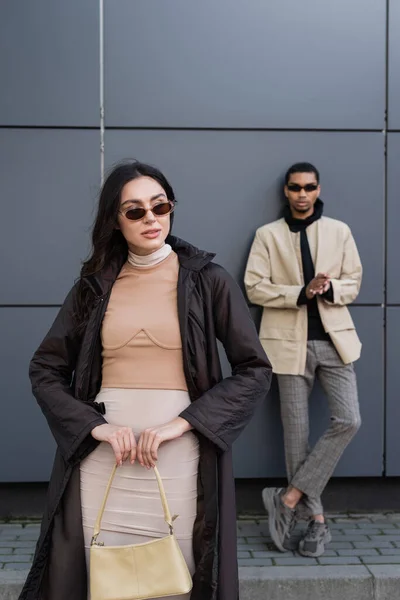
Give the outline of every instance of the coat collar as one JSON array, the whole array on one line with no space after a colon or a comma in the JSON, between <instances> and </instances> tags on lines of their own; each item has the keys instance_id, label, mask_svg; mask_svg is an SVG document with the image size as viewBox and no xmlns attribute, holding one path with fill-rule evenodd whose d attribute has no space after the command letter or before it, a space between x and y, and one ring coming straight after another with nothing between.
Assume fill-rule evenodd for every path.
<instances>
[{"instance_id":1,"label":"coat collar","mask_svg":"<svg viewBox=\"0 0 400 600\"><path fill-rule=\"evenodd\" d=\"M169 235L166 240L166 243L170 244L172 248L178 256L180 266L188 270L197 272L204 268L207 264L213 260L216 254L202 250L175 236ZM122 256L115 259L97 273L84 277L85 281L97 296L103 296L109 292L126 260L126 256Z\"/></svg>"}]
</instances>

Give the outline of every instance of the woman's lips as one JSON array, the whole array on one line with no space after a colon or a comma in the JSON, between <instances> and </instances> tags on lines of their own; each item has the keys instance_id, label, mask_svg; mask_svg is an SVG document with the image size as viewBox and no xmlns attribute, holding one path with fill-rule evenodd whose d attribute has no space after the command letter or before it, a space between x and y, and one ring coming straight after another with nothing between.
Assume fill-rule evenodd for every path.
<instances>
[{"instance_id":1,"label":"woman's lips","mask_svg":"<svg viewBox=\"0 0 400 600\"><path fill-rule=\"evenodd\" d=\"M142 236L147 237L145 238L152 239L158 237L158 234L159 236L161 230L149 230L147 231L142 233Z\"/></svg>"}]
</instances>

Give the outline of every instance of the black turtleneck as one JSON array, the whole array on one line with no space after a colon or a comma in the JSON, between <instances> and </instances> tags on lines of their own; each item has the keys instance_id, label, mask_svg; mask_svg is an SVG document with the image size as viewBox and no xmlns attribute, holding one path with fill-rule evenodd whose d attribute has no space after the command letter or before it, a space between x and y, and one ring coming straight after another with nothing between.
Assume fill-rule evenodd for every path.
<instances>
[{"instance_id":1,"label":"black turtleneck","mask_svg":"<svg viewBox=\"0 0 400 600\"><path fill-rule=\"evenodd\" d=\"M284 216L285 220L289 227L290 231L300 233L300 242L303 271L305 285L300 294L297 303L299 305L307 304L308 320L308 340L330 340L329 336L324 330L319 312L317 298L308 299L306 295L306 287L315 276L315 270L312 258L306 231L307 227L322 217L323 209L323 203L319 198L315 204L313 214L305 219L297 219L293 217L289 205L285 209ZM323 295L328 300L333 302L333 292L332 287Z\"/></svg>"}]
</instances>

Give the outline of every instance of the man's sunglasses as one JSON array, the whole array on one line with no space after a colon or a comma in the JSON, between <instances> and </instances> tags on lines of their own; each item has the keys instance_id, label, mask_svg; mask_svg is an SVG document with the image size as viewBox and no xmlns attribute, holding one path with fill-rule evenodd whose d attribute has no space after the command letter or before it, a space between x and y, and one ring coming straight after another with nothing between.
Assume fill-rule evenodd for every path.
<instances>
[{"instance_id":1,"label":"man's sunglasses","mask_svg":"<svg viewBox=\"0 0 400 600\"><path fill-rule=\"evenodd\" d=\"M293 192L301 192L299 191L303 190L306 192L312 192L317 190L318 186L318 184L312 184L312 183L302 186L298 184L294 183L287 185L288 189Z\"/></svg>"},{"instance_id":2,"label":"man's sunglasses","mask_svg":"<svg viewBox=\"0 0 400 600\"><path fill-rule=\"evenodd\" d=\"M157 204L150 209L153 214L158 217L162 217L172 213L175 207L174 203L172 201L168 201ZM124 211L118 211L123 215L129 220L133 221L137 221L141 220L147 215L148 209L136 207L134 208L129 208Z\"/></svg>"}]
</instances>

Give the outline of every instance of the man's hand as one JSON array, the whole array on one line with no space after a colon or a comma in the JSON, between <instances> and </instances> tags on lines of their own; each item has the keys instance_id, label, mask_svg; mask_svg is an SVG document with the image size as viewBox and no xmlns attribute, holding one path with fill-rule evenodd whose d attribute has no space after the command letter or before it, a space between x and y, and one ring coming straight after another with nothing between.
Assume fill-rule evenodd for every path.
<instances>
[{"instance_id":1,"label":"man's hand","mask_svg":"<svg viewBox=\"0 0 400 600\"><path fill-rule=\"evenodd\" d=\"M330 284L330 279L328 274L323 273L319 273L306 287L306 295L308 299L311 299L318 294L321 295L325 293L329 290Z\"/></svg>"}]
</instances>

